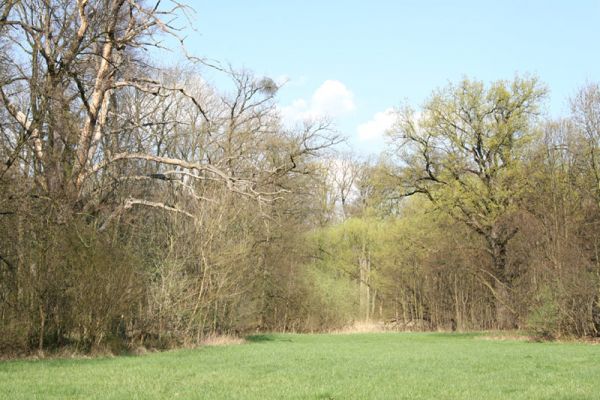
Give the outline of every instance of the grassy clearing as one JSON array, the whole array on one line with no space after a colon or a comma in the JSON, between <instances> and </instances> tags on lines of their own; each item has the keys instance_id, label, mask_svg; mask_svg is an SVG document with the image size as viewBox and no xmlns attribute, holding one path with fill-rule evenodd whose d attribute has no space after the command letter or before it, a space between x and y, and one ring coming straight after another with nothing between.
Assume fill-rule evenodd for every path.
<instances>
[{"instance_id":1,"label":"grassy clearing","mask_svg":"<svg viewBox=\"0 0 600 400\"><path fill-rule=\"evenodd\" d=\"M473 334L368 333L347 335L261 335L248 338L246 344L223 346L208 346L195 350L183 350L133 357L75 360L13 361L0 363L0 398L15 399L275 399L505 399L591 399L600 397L600 346L572 343L537 343L484 340Z\"/></svg>"}]
</instances>

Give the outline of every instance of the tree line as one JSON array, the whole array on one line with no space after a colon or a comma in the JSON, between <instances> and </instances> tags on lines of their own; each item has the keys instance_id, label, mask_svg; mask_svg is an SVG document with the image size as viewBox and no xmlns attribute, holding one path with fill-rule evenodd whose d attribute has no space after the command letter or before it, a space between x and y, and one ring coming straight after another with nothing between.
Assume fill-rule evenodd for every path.
<instances>
[{"instance_id":1,"label":"tree line","mask_svg":"<svg viewBox=\"0 0 600 400\"><path fill-rule=\"evenodd\" d=\"M422 108L399 107L388 150L373 162L336 151L342 138L327 121L308 121L291 129L283 123L277 109L275 81L228 67L209 65L190 56L186 65L164 67L153 56L167 36L178 41L177 17L186 12L184 5L128 0L4 0L0 6L0 353L23 353L73 347L83 351L106 347L117 351L135 346L164 347L200 343L207 335L259 331L318 331L340 328L361 320L383 321L397 329L530 329L541 335L593 336L600 331L600 269L598 262L600 87L586 84L572 100L572 115L550 122L541 112L547 89L532 76L488 84L467 79L436 91ZM203 79L206 68L218 70L231 84L220 88Z\"/></svg>"},{"instance_id":2,"label":"tree line","mask_svg":"<svg viewBox=\"0 0 600 400\"><path fill-rule=\"evenodd\" d=\"M540 111L548 91L536 77L518 77L488 84L467 79L433 92L428 101L417 111L408 106L398 108L396 124L388 133L393 147L376 163L356 164L354 208L349 217L342 217L339 223L321 229L317 235L318 247L323 255L322 264L349 272L358 282L357 296L361 318L394 321L399 327L416 326L425 329L523 329L542 337L569 336L597 336L600 330L600 271L598 262L598 243L600 176L597 162L600 128L600 86L592 83L582 87L571 100L571 115L559 120L544 118Z\"/></svg>"}]
</instances>

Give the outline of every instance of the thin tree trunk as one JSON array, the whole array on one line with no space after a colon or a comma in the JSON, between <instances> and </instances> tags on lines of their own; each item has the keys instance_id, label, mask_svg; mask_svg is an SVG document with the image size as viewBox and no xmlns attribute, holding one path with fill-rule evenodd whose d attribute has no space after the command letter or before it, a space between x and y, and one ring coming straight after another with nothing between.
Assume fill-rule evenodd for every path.
<instances>
[{"instance_id":1,"label":"thin tree trunk","mask_svg":"<svg viewBox=\"0 0 600 400\"><path fill-rule=\"evenodd\" d=\"M44 313L42 305L40 303L39 307L40 319L40 328L39 341L38 348L41 353L43 350L44 339L45 331L45 313Z\"/></svg>"}]
</instances>

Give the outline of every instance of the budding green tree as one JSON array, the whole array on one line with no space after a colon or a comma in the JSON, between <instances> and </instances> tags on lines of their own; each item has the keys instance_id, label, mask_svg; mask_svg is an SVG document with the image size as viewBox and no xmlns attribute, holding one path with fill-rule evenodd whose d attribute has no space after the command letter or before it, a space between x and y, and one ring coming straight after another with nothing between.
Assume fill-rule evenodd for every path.
<instances>
[{"instance_id":1,"label":"budding green tree","mask_svg":"<svg viewBox=\"0 0 600 400\"><path fill-rule=\"evenodd\" d=\"M546 91L535 78L516 78L511 81L497 81L486 87L482 82L466 80L435 92L418 114L408 107L399 111L397 122L389 134L397 145L397 152L401 160L401 183L405 195L423 194L440 209L465 224L483 238L491 260L491 269L485 271L489 286L497 300L497 322L500 327L514 326L515 316L510 306L510 285L512 277L508 268L507 251L509 242L518 231L509 220L526 182L522 176L520 166L524 149L534 135L532 127Z\"/></svg>"}]
</instances>

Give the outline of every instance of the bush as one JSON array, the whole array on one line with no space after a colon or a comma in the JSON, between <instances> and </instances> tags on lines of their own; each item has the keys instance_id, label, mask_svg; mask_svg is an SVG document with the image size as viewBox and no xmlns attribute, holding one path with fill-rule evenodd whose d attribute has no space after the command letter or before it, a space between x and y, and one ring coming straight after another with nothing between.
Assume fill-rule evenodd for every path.
<instances>
[{"instance_id":1,"label":"bush","mask_svg":"<svg viewBox=\"0 0 600 400\"><path fill-rule=\"evenodd\" d=\"M527 318L527 326L529 331L535 336L544 339L553 339L559 332L560 313L558 303L555 297L555 291L548 286L543 286L534 297L533 306Z\"/></svg>"}]
</instances>

